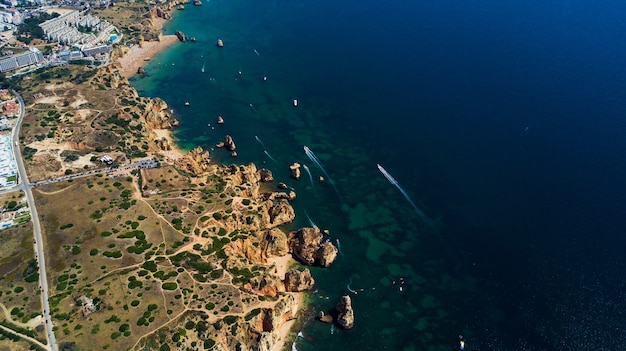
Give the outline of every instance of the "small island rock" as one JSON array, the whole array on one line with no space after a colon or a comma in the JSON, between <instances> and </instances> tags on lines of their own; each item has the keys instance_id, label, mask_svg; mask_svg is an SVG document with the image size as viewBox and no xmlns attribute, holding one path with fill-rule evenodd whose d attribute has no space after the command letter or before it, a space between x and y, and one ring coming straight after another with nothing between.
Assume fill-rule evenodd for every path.
<instances>
[{"instance_id":1,"label":"small island rock","mask_svg":"<svg viewBox=\"0 0 626 351\"><path fill-rule=\"evenodd\" d=\"M234 151L236 148L236 146L233 139L230 135L226 135L225 137L223 146L227 148L230 151Z\"/></svg>"},{"instance_id":2,"label":"small island rock","mask_svg":"<svg viewBox=\"0 0 626 351\"><path fill-rule=\"evenodd\" d=\"M290 166L291 176L291 177L295 179L299 179L301 175L300 166L300 164L296 162Z\"/></svg>"},{"instance_id":3,"label":"small island rock","mask_svg":"<svg viewBox=\"0 0 626 351\"><path fill-rule=\"evenodd\" d=\"M222 116L218 116L217 120L217 124L223 124L224 122L224 120Z\"/></svg>"},{"instance_id":4,"label":"small island rock","mask_svg":"<svg viewBox=\"0 0 626 351\"><path fill-rule=\"evenodd\" d=\"M337 314L338 312L337 318L337 322L342 328L347 329L351 329L354 325L354 313L353 309L351 305L351 298L347 295L343 295L341 299L336 306Z\"/></svg>"}]
</instances>

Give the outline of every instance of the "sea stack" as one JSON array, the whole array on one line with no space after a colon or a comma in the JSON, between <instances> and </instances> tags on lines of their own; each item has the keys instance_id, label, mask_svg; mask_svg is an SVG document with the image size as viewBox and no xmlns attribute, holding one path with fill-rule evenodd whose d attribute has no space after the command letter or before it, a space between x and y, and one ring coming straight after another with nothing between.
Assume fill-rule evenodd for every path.
<instances>
[{"instance_id":1,"label":"sea stack","mask_svg":"<svg viewBox=\"0 0 626 351\"><path fill-rule=\"evenodd\" d=\"M291 176L291 177L295 179L299 179L301 175L300 168L300 164L296 162L290 166Z\"/></svg>"},{"instance_id":2,"label":"sea stack","mask_svg":"<svg viewBox=\"0 0 626 351\"><path fill-rule=\"evenodd\" d=\"M224 46L222 39L218 39L217 42L217 46L220 47L220 48Z\"/></svg>"},{"instance_id":3,"label":"sea stack","mask_svg":"<svg viewBox=\"0 0 626 351\"><path fill-rule=\"evenodd\" d=\"M342 328L347 329L351 329L354 325L354 312L351 303L351 298L347 295L343 295L341 299L336 306L336 310L338 314L337 318L337 322Z\"/></svg>"},{"instance_id":4,"label":"sea stack","mask_svg":"<svg viewBox=\"0 0 626 351\"><path fill-rule=\"evenodd\" d=\"M222 116L218 116L217 120L217 124L223 124L224 122L224 120Z\"/></svg>"}]
</instances>

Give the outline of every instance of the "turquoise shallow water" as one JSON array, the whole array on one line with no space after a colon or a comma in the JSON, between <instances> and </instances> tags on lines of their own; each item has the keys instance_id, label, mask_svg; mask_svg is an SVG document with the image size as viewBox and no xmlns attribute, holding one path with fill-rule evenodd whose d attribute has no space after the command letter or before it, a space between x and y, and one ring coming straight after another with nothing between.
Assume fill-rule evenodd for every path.
<instances>
[{"instance_id":1,"label":"turquoise shallow water","mask_svg":"<svg viewBox=\"0 0 626 351\"><path fill-rule=\"evenodd\" d=\"M458 350L459 335L464 335L466 350L624 350L624 269L626 194L624 188L626 71L622 37L626 24L620 16L626 6L618 1L486 2L475 4L453 1L281 1L213 0L177 13L164 30L170 34L179 29L198 40L194 43L178 43L150 61L144 78L132 80L141 94L165 98L182 122L175 134L180 145L188 149L196 145L211 147L227 134L233 135L239 155L235 161L220 149L211 153L218 162L253 162L271 169L278 180L288 182L298 192L296 227L310 225L307 216L319 226L330 229L332 240L340 240L342 255L330 269L312 269L319 292L312 295L315 309L330 309L342 294L352 294L357 323L352 331L331 331L330 326L307 321L303 331L312 338L297 341L298 350L381 349ZM331 180L323 184L310 182L306 173L300 181L289 180L287 166L295 161L308 166L314 178L324 173L302 151L306 144L317 155ZM432 225L427 224L406 199L376 168L377 162L384 166ZM214 124L219 114L227 121L222 127ZM220 37L226 46L219 50L215 44Z\"/></svg>"}]
</instances>

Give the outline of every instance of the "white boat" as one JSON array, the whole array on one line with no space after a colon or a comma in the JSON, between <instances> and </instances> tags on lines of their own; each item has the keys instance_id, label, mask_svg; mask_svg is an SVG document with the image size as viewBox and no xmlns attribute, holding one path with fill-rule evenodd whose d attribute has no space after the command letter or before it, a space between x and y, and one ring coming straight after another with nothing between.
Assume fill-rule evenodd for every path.
<instances>
[{"instance_id":1,"label":"white boat","mask_svg":"<svg viewBox=\"0 0 626 351\"><path fill-rule=\"evenodd\" d=\"M297 99L293 99L293 106L296 107L298 106L298 100Z\"/></svg>"}]
</instances>

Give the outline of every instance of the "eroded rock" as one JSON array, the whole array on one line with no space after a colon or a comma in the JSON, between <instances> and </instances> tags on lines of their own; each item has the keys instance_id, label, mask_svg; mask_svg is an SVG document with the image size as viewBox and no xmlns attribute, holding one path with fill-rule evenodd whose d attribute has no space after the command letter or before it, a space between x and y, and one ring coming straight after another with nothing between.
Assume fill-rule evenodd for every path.
<instances>
[{"instance_id":1,"label":"eroded rock","mask_svg":"<svg viewBox=\"0 0 626 351\"><path fill-rule=\"evenodd\" d=\"M296 269L292 269L286 272L284 282L286 291L297 292L311 290L314 285L315 281L311 275L310 271L307 267L304 270L300 271Z\"/></svg>"},{"instance_id":2,"label":"eroded rock","mask_svg":"<svg viewBox=\"0 0 626 351\"><path fill-rule=\"evenodd\" d=\"M336 304L337 318L337 324L345 329L351 329L354 325L354 312L351 303L351 299L349 295L345 295L341 297L341 300Z\"/></svg>"},{"instance_id":3,"label":"eroded rock","mask_svg":"<svg viewBox=\"0 0 626 351\"><path fill-rule=\"evenodd\" d=\"M293 255L304 264L311 265L318 265L326 267L330 265L335 260L338 251L336 247L328 240L323 243L322 242L323 235L318 228L301 228L296 232L290 234L289 247Z\"/></svg>"},{"instance_id":4,"label":"eroded rock","mask_svg":"<svg viewBox=\"0 0 626 351\"><path fill-rule=\"evenodd\" d=\"M290 166L291 176L291 177L295 179L299 179L301 177L300 164L296 162Z\"/></svg>"}]
</instances>

